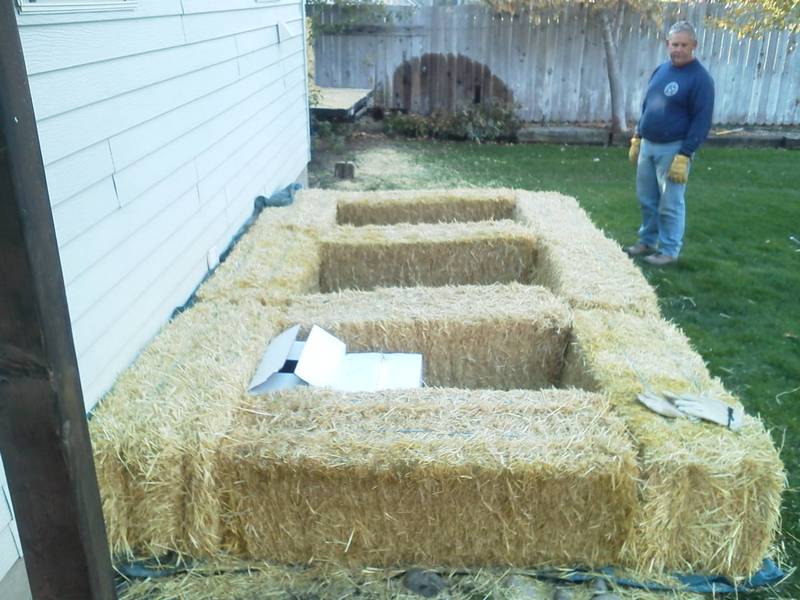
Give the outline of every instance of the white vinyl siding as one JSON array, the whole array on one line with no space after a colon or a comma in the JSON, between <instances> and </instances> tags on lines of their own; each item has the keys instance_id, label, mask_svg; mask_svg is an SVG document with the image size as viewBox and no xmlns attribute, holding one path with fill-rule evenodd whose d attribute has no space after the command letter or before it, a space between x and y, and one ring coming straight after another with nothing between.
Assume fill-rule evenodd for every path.
<instances>
[{"instance_id":1,"label":"white vinyl siding","mask_svg":"<svg viewBox=\"0 0 800 600\"><path fill-rule=\"evenodd\" d=\"M136 6L138 0L17 0L18 10L23 13L46 14L60 14L65 13L88 12L123 10L133 10Z\"/></svg>"},{"instance_id":2,"label":"white vinyl siding","mask_svg":"<svg viewBox=\"0 0 800 600\"><path fill-rule=\"evenodd\" d=\"M50 193L85 401L90 410L116 377L207 273L208 254L221 252L250 213L255 195L268 195L297 179L309 159L303 9L299 2L257 3L253 0L141 0L135 10L73 14L21 14L18 18Z\"/></svg>"},{"instance_id":3,"label":"white vinyl siding","mask_svg":"<svg viewBox=\"0 0 800 600\"><path fill-rule=\"evenodd\" d=\"M21 549L15 522L13 519L13 511L7 489L4 469L0 459L0 580L8 572L21 555Z\"/></svg>"},{"instance_id":4,"label":"white vinyl siding","mask_svg":"<svg viewBox=\"0 0 800 600\"><path fill-rule=\"evenodd\" d=\"M283 0L262 3L251 0L139 0L133 10L17 14L50 194L86 408L90 410L177 307L183 304L251 213L255 196L269 195L295 181L309 161L308 116L302 3ZM21 553L4 482L0 480L0 579Z\"/></svg>"}]
</instances>

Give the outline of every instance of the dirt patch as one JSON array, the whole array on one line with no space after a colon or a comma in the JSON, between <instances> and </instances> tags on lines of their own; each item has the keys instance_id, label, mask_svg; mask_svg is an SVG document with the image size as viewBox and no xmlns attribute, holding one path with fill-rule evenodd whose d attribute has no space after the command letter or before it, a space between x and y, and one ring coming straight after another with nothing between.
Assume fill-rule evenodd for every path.
<instances>
[{"instance_id":1,"label":"dirt patch","mask_svg":"<svg viewBox=\"0 0 800 600\"><path fill-rule=\"evenodd\" d=\"M438 181L439 172L418 160L409 146L401 142L394 142L382 136L370 136L369 138L353 139L346 142L347 150L341 153L334 148L324 148L316 151L309 170L310 186L316 187L345 190L411 189L433 185ZM346 160L355 162L355 180L341 180L334 177L334 163Z\"/></svg>"}]
</instances>

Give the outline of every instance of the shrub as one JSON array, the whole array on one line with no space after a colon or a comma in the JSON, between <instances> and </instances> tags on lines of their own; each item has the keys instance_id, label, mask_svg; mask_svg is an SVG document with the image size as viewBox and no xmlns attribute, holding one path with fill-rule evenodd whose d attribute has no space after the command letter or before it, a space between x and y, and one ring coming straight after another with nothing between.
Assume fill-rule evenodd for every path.
<instances>
[{"instance_id":1,"label":"shrub","mask_svg":"<svg viewBox=\"0 0 800 600\"><path fill-rule=\"evenodd\" d=\"M351 135L352 126L348 123L341 123L320 119L312 116L310 125L312 153L324 150L329 150L335 152L342 152L345 148L347 142Z\"/></svg>"},{"instance_id":2,"label":"shrub","mask_svg":"<svg viewBox=\"0 0 800 600\"><path fill-rule=\"evenodd\" d=\"M387 134L413 138L422 138L431 136L431 126L430 121L431 117L426 117L416 114L411 114L397 113L388 115L384 120L384 130Z\"/></svg>"},{"instance_id":3,"label":"shrub","mask_svg":"<svg viewBox=\"0 0 800 600\"><path fill-rule=\"evenodd\" d=\"M477 142L492 141L515 141L522 122L516 117L513 106L501 104L488 104L471 106L452 113L435 112L428 116L398 113L387 116L384 122L384 131L388 134L416 138L423 138L427 137L441 139L465 140Z\"/></svg>"}]
</instances>

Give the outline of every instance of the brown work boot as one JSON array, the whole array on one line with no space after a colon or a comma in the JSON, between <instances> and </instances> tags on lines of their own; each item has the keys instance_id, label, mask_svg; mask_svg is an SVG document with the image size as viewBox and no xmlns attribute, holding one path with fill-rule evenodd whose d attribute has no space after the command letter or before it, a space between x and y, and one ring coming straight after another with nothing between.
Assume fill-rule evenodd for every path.
<instances>
[{"instance_id":1,"label":"brown work boot","mask_svg":"<svg viewBox=\"0 0 800 600\"><path fill-rule=\"evenodd\" d=\"M630 246L624 248L624 250L629 256L633 257L637 256L641 256L654 253L657 250L653 247L649 246L642 243L637 243L637 244Z\"/></svg>"},{"instance_id":2,"label":"brown work boot","mask_svg":"<svg viewBox=\"0 0 800 600\"><path fill-rule=\"evenodd\" d=\"M648 263L655 266L663 266L671 264L676 263L679 257L658 253L648 256L643 259Z\"/></svg>"}]
</instances>

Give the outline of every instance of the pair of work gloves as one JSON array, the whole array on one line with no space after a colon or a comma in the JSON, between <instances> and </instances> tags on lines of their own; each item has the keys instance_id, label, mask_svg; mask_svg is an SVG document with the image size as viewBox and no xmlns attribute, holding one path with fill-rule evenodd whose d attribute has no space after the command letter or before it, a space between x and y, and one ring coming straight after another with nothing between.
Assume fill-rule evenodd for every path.
<instances>
[{"instance_id":1,"label":"pair of work gloves","mask_svg":"<svg viewBox=\"0 0 800 600\"><path fill-rule=\"evenodd\" d=\"M678 183L687 183L688 179L689 157L682 154L676 154L672 162L667 176L669 180ZM629 153L629 159L632 163L637 164L641 142L641 138L635 135L631 139Z\"/></svg>"},{"instance_id":2,"label":"pair of work gloves","mask_svg":"<svg viewBox=\"0 0 800 600\"><path fill-rule=\"evenodd\" d=\"M668 418L687 418L695 420L700 419L721 425L733 431L740 429L744 420L744 410L740 407L733 407L716 398L710 396L690 394L678 394L665 391L660 394L649 392L644 392L637 395L638 400L651 410Z\"/></svg>"}]
</instances>

